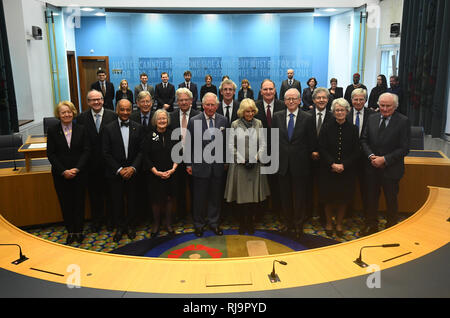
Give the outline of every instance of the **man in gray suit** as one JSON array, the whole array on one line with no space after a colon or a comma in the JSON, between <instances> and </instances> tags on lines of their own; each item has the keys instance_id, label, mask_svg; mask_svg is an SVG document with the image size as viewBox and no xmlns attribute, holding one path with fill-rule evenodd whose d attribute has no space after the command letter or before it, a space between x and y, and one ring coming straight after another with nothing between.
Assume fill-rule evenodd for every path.
<instances>
[{"instance_id":1,"label":"man in gray suit","mask_svg":"<svg viewBox=\"0 0 450 318\"><path fill-rule=\"evenodd\" d=\"M212 93L208 93L203 97L202 104L204 112L192 117L189 121L187 128L187 132L190 137L186 139L186 147L189 141L191 154L191 162L186 164L186 170L188 174L193 176L194 199L193 214L195 233L196 237L202 237L205 226L209 225L216 235L222 235L223 233L219 226L219 222L221 206L221 202L223 198L223 180L225 173L225 153L223 153L226 128L231 127L226 117L217 113L219 102L216 95Z\"/></svg>"},{"instance_id":2,"label":"man in gray suit","mask_svg":"<svg viewBox=\"0 0 450 318\"><path fill-rule=\"evenodd\" d=\"M280 90L280 100L284 100L284 95L288 89L292 88L296 88L299 92L303 91L301 89L301 84L298 80L294 79L294 71L293 69L289 69L288 71L287 69L287 76L288 78L282 82Z\"/></svg>"},{"instance_id":3,"label":"man in gray suit","mask_svg":"<svg viewBox=\"0 0 450 318\"><path fill-rule=\"evenodd\" d=\"M399 183L404 173L404 158L409 152L411 126L408 118L396 111L398 104L398 96L391 93L384 93L379 98L378 102L380 113L373 114L369 117L361 138L361 143L364 155L367 159L366 164L366 169L368 184L368 210L364 228L361 234L365 236L378 232L377 210L380 192L382 187L386 199L387 213L387 221L386 228L396 224L398 216L398 204L397 197L399 190Z\"/></svg>"},{"instance_id":4,"label":"man in gray suit","mask_svg":"<svg viewBox=\"0 0 450 318\"><path fill-rule=\"evenodd\" d=\"M134 87L134 100L136 101L140 92L143 91L147 91L150 93L152 100L153 100L155 96L154 87L146 82L148 82L148 75L144 72L140 74L140 83Z\"/></svg>"}]
</instances>

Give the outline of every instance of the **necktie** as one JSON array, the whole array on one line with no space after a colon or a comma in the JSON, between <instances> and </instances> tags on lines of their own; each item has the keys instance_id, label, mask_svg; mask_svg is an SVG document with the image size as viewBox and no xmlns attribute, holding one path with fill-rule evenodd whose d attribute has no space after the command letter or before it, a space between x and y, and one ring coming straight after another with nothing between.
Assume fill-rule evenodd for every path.
<instances>
[{"instance_id":1,"label":"necktie","mask_svg":"<svg viewBox=\"0 0 450 318\"><path fill-rule=\"evenodd\" d=\"M228 121L230 122L229 110L230 106L227 105L226 108L225 116L226 116Z\"/></svg>"},{"instance_id":2,"label":"necktie","mask_svg":"<svg viewBox=\"0 0 450 318\"><path fill-rule=\"evenodd\" d=\"M319 135L322 123L322 114L320 111L318 114L319 117L317 125L317 135Z\"/></svg>"},{"instance_id":3,"label":"necktie","mask_svg":"<svg viewBox=\"0 0 450 318\"><path fill-rule=\"evenodd\" d=\"M211 116L209 119L209 129L210 129L214 128L214 124L213 119ZM211 129L211 141L215 139L215 137Z\"/></svg>"},{"instance_id":4,"label":"necktie","mask_svg":"<svg viewBox=\"0 0 450 318\"><path fill-rule=\"evenodd\" d=\"M182 125L182 139L184 140L186 134L187 122L187 117L185 112L183 112L181 127Z\"/></svg>"},{"instance_id":5,"label":"necktie","mask_svg":"<svg viewBox=\"0 0 450 318\"><path fill-rule=\"evenodd\" d=\"M289 86L292 86L292 80L289 80Z\"/></svg>"},{"instance_id":6,"label":"necktie","mask_svg":"<svg viewBox=\"0 0 450 318\"><path fill-rule=\"evenodd\" d=\"M147 115L146 115L143 117L143 121L142 122L143 126L147 127L148 123L147 119Z\"/></svg>"},{"instance_id":7,"label":"necktie","mask_svg":"<svg viewBox=\"0 0 450 318\"><path fill-rule=\"evenodd\" d=\"M294 130L294 114L292 113L289 114L290 118L288 124L288 135L289 141L291 140Z\"/></svg>"},{"instance_id":8,"label":"necktie","mask_svg":"<svg viewBox=\"0 0 450 318\"><path fill-rule=\"evenodd\" d=\"M97 132L99 132L100 126L100 114L96 113L98 114L95 114L96 119L95 123Z\"/></svg>"},{"instance_id":9,"label":"necktie","mask_svg":"<svg viewBox=\"0 0 450 318\"><path fill-rule=\"evenodd\" d=\"M190 87L189 83L190 82L186 83L186 88L189 89L190 89Z\"/></svg>"},{"instance_id":10,"label":"necktie","mask_svg":"<svg viewBox=\"0 0 450 318\"><path fill-rule=\"evenodd\" d=\"M122 126L128 127L129 126L129 122L127 122L121 121L121 127L124 127Z\"/></svg>"},{"instance_id":11,"label":"necktie","mask_svg":"<svg viewBox=\"0 0 450 318\"><path fill-rule=\"evenodd\" d=\"M106 91L105 82L104 83L103 81L101 86L103 87L101 87L103 95L105 96L106 95Z\"/></svg>"},{"instance_id":12,"label":"necktie","mask_svg":"<svg viewBox=\"0 0 450 318\"><path fill-rule=\"evenodd\" d=\"M267 108L266 116L269 129L271 126L271 114L270 105L268 105Z\"/></svg>"},{"instance_id":13,"label":"necktie","mask_svg":"<svg viewBox=\"0 0 450 318\"><path fill-rule=\"evenodd\" d=\"M167 88L167 83L164 83L163 86L165 88Z\"/></svg>"},{"instance_id":14,"label":"necktie","mask_svg":"<svg viewBox=\"0 0 450 318\"><path fill-rule=\"evenodd\" d=\"M355 125L358 129L358 133L360 130L360 112L358 111L356 116Z\"/></svg>"},{"instance_id":15,"label":"necktie","mask_svg":"<svg viewBox=\"0 0 450 318\"><path fill-rule=\"evenodd\" d=\"M383 115L382 119L378 132L379 137L385 129L386 127L386 119Z\"/></svg>"}]
</instances>

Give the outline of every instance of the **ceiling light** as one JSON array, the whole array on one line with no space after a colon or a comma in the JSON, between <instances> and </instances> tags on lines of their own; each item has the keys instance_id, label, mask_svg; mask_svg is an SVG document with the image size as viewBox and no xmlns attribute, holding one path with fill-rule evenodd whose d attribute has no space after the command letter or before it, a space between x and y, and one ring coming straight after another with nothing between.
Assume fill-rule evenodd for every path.
<instances>
[{"instance_id":1,"label":"ceiling light","mask_svg":"<svg viewBox=\"0 0 450 318\"><path fill-rule=\"evenodd\" d=\"M81 11L90 12L94 11L96 9L90 8L81 8Z\"/></svg>"}]
</instances>

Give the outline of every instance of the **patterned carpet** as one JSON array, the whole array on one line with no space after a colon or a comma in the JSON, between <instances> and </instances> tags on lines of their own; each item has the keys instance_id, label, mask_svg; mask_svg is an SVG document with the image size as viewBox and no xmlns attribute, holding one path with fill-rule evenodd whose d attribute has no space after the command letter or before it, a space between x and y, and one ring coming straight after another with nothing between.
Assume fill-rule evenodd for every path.
<instances>
[{"instance_id":1,"label":"patterned carpet","mask_svg":"<svg viewBox=\"0 0 450 318\"><path fill-rule=\"evenodd\" d=\"M113 242L113 238L114 232L109 232L104 226L99 233L91 231L89 222L85 222L84 233L85 237L81 245L76 242L71 244L71 246L83 249L107 253L124 247L129 244L143 240L150 239L151 221L141 223L136 230L136 239L130 240L125 234L119 243ZM344 220L344 237L337 237L334 232L332 237L327 237L324 229L316 216L304 225L304 233L310 236L319 236L325 238L331 239L337 242L344 242L353 240L359 238L359 231L364 222L360 216L355 216ZM32 234L56 243L65 244L67 236L67 232L62 224L52 224L36 228L24 228L24 230ZM280 224L275 216L267 214L261 217L255 224L255 229L262 231L278 232L280 228ZM192 222L190 219L174 223L174 228L177 235L195 232ZM225 218L220 227L226 232L229 231L238 230L238 226L236 222L231 218ZM384 229L386 221L383 217L380 217L380 230ZM168 233L162 229L159 234L159 238L167 238ZM408 215L400 215L400 221L404 220Z\"/></svg>"}]
</instances>

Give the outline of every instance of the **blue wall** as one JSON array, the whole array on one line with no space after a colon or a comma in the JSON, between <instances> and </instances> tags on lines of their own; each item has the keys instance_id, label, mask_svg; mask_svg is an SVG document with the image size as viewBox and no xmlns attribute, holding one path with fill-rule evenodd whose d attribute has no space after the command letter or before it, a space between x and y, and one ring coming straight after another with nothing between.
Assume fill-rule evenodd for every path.
<instances>
[{"instance_id":1,"label":"blue wall","mask_svg":"<svg viewBox=\"0 0 450 318\"><path fill-rule=\"evenodd\" d=\"M229 75L239 87L241 78L248 78L252 87L259 88L260 83L265 77L274 80L278 91L282 80L286 79L286 70L292 67L295 71L295 77L302 82L302 87L306 87L308 77L315 76L320 85L327 86L329 33L329 18L315 18L299 14L224 14L220 15L170 14L107 13L107 17L81 18L81 27L75 30L77 56L109 56L110 78L117 89L120 79L127 79L131 88L138 84L140 72L146 71L153 86L160 81L160 72L165 71L169 72L171 82L177 86L184 80L183 72L189 69L193 74L193 80L199 87L204 84L204 76L209 73L213 75L213 83L218 86L223 75ZM123 70L118 74L112 74L113 69ZM89 53L92 48L94 53Z\"/></svg>"}]
</instances>

